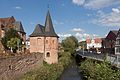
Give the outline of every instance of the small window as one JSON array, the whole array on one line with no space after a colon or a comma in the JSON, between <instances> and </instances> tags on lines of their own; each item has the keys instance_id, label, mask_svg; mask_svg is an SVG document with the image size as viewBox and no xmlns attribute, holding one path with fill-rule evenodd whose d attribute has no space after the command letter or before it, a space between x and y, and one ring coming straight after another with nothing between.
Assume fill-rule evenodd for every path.
<instances>
[{"instance_id":1,"label":"small window","mask_svg":"<svg viewBox=\"0 0 120 80\"><path fill-rule=\"evenodd\" d=\"M48 57L50 57L50 53L48 51L46 55Z\"/></svg>"},{"instance_id":2,"label":"small window","mask_svg":"<svg viewBox=\"0 0 120 80\"><path fill-rule=\"evenodd\" d=\"M52 42L54 45L54 40Z\"/></svg>"},{"instance_id":3,"label":"small window","mask_svg":"<svg viewBox=\"0 0 120 80\"><path fill-rule=\"evenodd\" d=\"M117 53L120 53L120 47L117 47L116 50Z\"/></svg>"}]
</instances>

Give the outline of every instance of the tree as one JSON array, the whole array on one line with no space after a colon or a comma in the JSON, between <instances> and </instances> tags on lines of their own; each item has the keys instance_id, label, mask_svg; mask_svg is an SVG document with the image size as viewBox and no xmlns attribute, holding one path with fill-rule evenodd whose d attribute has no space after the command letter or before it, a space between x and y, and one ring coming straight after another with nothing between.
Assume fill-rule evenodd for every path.
<instances>
[{"instance_id":1,"label":"tree","mask_svg":"<svg viewBox=\"0 0 120 80\"><path fill-rule=\"evenodd\" d=\"M69 37L68 37L64 40L63 40L61 44L64 49L64 51L70 51L68 52L74 53L74 51L78 46L78 41L76 37L72 36L71 36Z\"/></svg>"},{"instance_id":2,"label":"tree","mask_svg":"<svg viewBox=\"0 0 120 80\"><path fill-rule=\"evenodd\" d=\"M23 44L19 42L22 40L21 38L15 29L11 28L7 31L6 31L5 35L2 39L1 41L5 49L11 49L11 52L13 50L17 50L18 46L18 42L20 46L21 45Z\"/></svg>"}]
</instances>

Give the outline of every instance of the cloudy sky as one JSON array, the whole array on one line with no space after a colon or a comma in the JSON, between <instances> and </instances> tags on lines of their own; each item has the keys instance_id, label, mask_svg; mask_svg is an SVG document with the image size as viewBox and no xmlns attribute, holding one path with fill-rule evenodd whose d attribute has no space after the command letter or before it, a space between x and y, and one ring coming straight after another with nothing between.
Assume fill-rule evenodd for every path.
<instances>
[{"instance_id":1,"label":"cloudy sky","mask_svg":"<svg viewBox=\"0 0 120 80\"><path fill-rule=\"evenodd\" d=\"M120 27L120 0L0 0L0 17L2 18L6 17L13 16L17 19L15 20L21 21L28 36L31 34L35 27L35 25L39 23L40 24L44 25L45 22L45 18L47 13L48 7L47 7L49 3L49 8L53 22L53 24L57 34L60 36L60 40L72 35L76 36L79 40L83 40L87 37L105 37L106 34L111 30L118 30Z\"/></svg>"}]
</instances>

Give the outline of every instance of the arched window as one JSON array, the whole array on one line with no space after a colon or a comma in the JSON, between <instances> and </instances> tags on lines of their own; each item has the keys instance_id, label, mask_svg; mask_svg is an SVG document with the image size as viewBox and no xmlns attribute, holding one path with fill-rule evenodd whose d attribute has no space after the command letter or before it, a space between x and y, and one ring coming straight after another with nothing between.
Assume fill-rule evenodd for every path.
<instances>
[{"instance_id":1,"label":"arched window","mask_svg":"<svg viewBox=\"0 0 120 80\"><path fill-rule=\"evenodd\" d=\"M50 57L50 53L48 51L46 55L48 57Z\"/></svg>"}]
</instances>

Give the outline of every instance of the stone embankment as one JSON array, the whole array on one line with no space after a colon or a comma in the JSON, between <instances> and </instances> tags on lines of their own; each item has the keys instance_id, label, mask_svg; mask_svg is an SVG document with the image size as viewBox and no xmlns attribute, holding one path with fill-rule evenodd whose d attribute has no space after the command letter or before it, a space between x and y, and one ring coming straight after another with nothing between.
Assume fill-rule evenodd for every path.
<instances>
[{"instance_id":1,"label":"stone embankment","mask_svg":"<svg viewBox=\"0 0 120 80\"><path fill-rule=\"evenodd\" d=\"M0 80L18 80L19 76L20 77L25 73L30 71L34 69L36 69L42 66L43 64L43 54L39 53L35 53L31 54L28 54L20 56L16 56L8 58L0 58Z\"/></svg>"}]
</instances>

